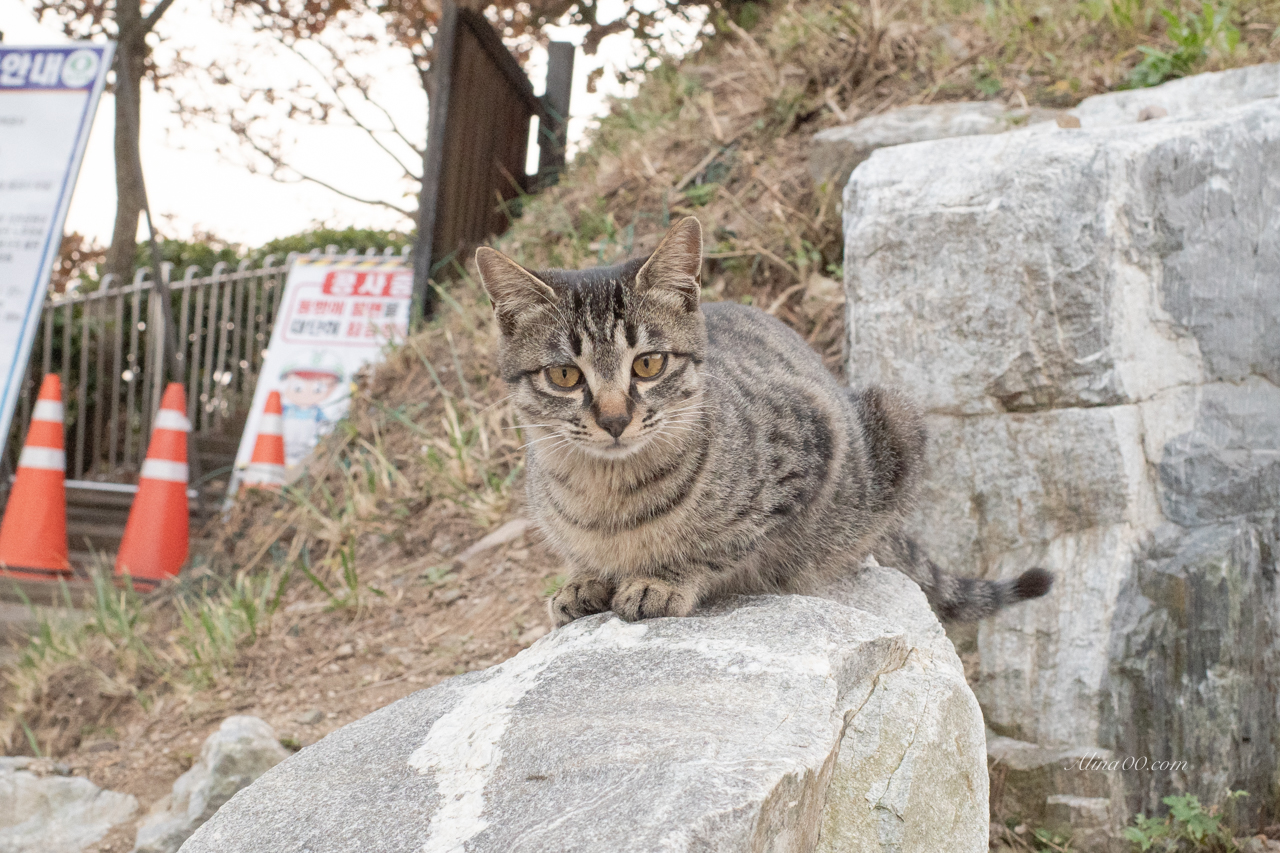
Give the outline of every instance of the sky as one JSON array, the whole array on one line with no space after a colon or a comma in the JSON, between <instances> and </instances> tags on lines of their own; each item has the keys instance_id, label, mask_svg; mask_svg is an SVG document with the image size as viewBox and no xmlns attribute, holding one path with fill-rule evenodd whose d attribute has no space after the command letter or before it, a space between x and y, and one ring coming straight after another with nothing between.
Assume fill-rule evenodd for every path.
<instances>
[{"instance_id":1,"label":"sky","mask_svg":"<svg viewBox=\"0 0 1280 853\"><path fill-rule=\"evenodd\" d=\"M144 85L141 127L143 169L159 234L187 239L200 232L250 246L318 226L408 229L412 224L397 212L352 201L310 183L285 184L249 170L250 157L221 123L200 119L185 127L176 113L174 97ZM362 199L377 198L411 209L417 206L404 192L416 189L404 178L404 170L365 133L336 119L321 126L304 126L271 117L263 126L269 136L278 137L291 164ZM206 7L195 0L178 0L157 26L161 40L156 54L162 65L175 55L197 67L237 56L248 62L247 80L281 90L319 85L321 78L299 58L251 33L246 25L211 21ZM354 100L352 110L367 122L384 128L377 138L403 161L418 169L412 149L391 132L391 120L412 145L422 145L426 135L427 99L405 52L387 48L358 58L362 69L375 80L374 99L388 114ZM103 95L64 228L109 243L115 210L113 147L114 106L110 95ZM609 71L626 61L636 49L626 34L607 36L594 57L577 50L571 103L570 146L580 139L590 123L607 110L607 96L626 93ZM6 44L59 44L67 42L55 25L38 23L21 0L0 0L0 28ZM174 84L183 100L223 109L242 104L232 91L178 78ZM525 65L536 93L544 91L546 51L536 47ZM682 54L697 39L697 27L672 27L665 47ZM583 28L549 27L549 38L581 44ZM602 64L606 69L596 93L587 92L588 75ZM323 66L324 52L302 45L305 58ZM622 0L615 0L615 15L626 11Z\"/></svg>"}]
</instances>

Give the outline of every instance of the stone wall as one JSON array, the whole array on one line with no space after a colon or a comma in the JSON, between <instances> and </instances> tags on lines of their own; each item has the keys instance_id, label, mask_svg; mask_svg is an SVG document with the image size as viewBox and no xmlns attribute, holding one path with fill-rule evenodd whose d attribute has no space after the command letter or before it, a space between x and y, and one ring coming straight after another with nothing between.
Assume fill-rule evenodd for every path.
<instances>
[{"instance_id":1,"label":"stone wall","mask_svg":"<svg viewBox=\"0 0 1280 853\"><path fill-rule=\"evenodd\" d=\"M1217 802L1230 786L1252 792L1239 823L1275 820L1280 732L1275 685L1280 675L1276 564L1280 494L1280 98L1247 99L1280 81L1275 65L1116 96L1123 103L1082 103L1080 130L1043 125L998 135L948 139L880 149L855 171L844 193L850 381L898 384L925 402L932 432L930 484L913 525L936 559L960 573L1005 578L1040 564L1060 577L1050 597L1012 609L981 625L976 690L990 726L1002 735L1048 747L1113 750L1118 756L1187 762L1185 771L1122 774L1109 821L1159 809L1159 797L1186 789ZM1167 101L1169 117L1137 123L1123 117Z\"/></svg>"}]
</instances>

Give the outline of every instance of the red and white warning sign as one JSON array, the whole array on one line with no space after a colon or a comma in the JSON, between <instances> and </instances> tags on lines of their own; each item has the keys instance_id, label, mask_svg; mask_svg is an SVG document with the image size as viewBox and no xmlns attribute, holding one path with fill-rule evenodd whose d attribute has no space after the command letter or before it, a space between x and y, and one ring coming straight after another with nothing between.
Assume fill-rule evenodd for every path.
<instances>
[{"instance_id":1,"label":"red and white warning sign","mask_svg":"<svg viewBox=\"0 0 1280 853\"><path fill-rule=\"evenodd\" d=\"M379 359L388 343L403 340L407 333L412 289L412 268L404 258L320 257L300 256L291 267L257 385L251 412L241 439L230 494L235 494L236 481L249 465L267 397L273 391L280 392L286 466L292 474L320 440L348 410L353 376L362 366Z\"/></svg>"}]
</instances>

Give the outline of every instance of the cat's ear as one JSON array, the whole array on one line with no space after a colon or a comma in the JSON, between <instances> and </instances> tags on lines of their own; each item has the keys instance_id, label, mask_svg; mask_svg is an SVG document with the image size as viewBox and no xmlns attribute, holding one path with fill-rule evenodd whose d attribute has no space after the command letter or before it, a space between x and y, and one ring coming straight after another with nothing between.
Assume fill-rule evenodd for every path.
<instances>
[{"instance_id":1,"label":"cat's ear","mask_svg":"<svg viewBox=\"0 0 1280 853\"><path fill-rule=\"evenodd\" d=\"M675 225L664 238L658 247L638 272L636 278L637 290L642 293L655 289L678 295L683 299L687 310L694 311L698 308L701 288L702 247L702 231L699 221L694 217L687 217Z\"/></svg>"},{"instance_id":2,"label":"cat's ear","mask_svg":"<svg viewBox=\"0 0 1280 853\"><path fill-rule=\"evenodd\" d=\"M475 259L482 283L491 298L502 333L510 336L523 315L542 306L557 303L557 296L554 290L531 273L498 251L487 247L481 247L476 250Z\"/></svg>"}]
</instances>

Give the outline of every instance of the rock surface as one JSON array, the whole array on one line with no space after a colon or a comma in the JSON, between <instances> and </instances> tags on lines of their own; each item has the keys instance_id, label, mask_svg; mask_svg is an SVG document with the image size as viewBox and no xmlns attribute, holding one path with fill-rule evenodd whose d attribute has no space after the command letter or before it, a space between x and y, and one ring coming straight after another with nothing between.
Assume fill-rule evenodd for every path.
<instances>
[{"instance_id":1,"label":"rock surface","mask_svg":"<svg viewBox=\"0 0 1280 853\"><path fill-rule=\"evenodd\" d=\"M1122 828L1127 811L1121 778L1122 770L1114 765L1116 758L1110 751L1093 748L1067 747L1048 748L988 733L987 744L992 791L992 819L1003 823L1040 828L1072 839L1073 849L1098 852L1117 847L1117 853L1129 853L1129 844L1115 845L1112 841Z\"/></svg>"},{"instance_id":2,"label":"rock surface","mask_svg":"<svg viewBox=\"0 0 1280 853\"><path fill-rule=\"evenodd\" d=\"M880 150L854 172L844 196L850 378L901 386L926 403L931 428L930 481L913 527L936 560L960 573L1006 578L1039 564L1059 575L1050 597L1005 611L979 628L977 694L989 725L1002 735L1050 748L1109 750L1121 757L1187 764L1182 770L1121 774L1124 790L1111 801L1116 811L1159 811L1161 797L1185 789L1218 803L1229 785L1255 794L1237 814L1241 829L1280 817L1280 706L1270 686L1280 681L1280 595L1276 587L1280 500L1280 98L1269 97L1180 119L1180 102L1198 110L1205 90L1270 91L1279 65L1195 78L1129 95L1168 104L1169 118L1092 130L1039 126L998 135L928 142ZM1054 813L1091 814L1099 804L1061 800ZM1095 797L1060 789L1044 796Z\"/></svg>"},{"instance_id":3,"label":"rock surface","mask_svg":"<svg viewBox=\"0 0 1280 853\"><path fill-rule=\"evenodd\" d=\"M287 757L289 753L279 742L273 729L264 721L254 716L233 716L224 720L217 731L206 739L197 762L173 784L172 793L158 802L139 827L134 853L175 853L198 827L202 825L235 794Z\"/></svg>"},{"instance_id":4,"label":"rock surface","mask_svg":"<svg viewBox=\"0 0 1280 853\"><path fill-rule=\"evenodd\" d=\"M99 788L86 778L41 773L41 760L26 758L0 758L0 853L78 853L85 847L101 839L113 826L128 821L138 808L134 796Z\"/></svg>"},{"instance_id":5,"label":"rock surface","mask_svg":"<svg viewBox=\"0 0 1280 853\"><path fill-rule=\"evenodd\" d=\"M905 106L864 118L853 123L820 131L811 140L810 171L816 183L842 187L854 168L879 148L915 142L960 136L1002 133L1016 127L1053 120L1058 112L1038 108L1013 110L997 102L955 102L942 104Z\"/></svg>"},{"instance_id":6,"label":"rock surface","mask_svg":"<svg viewBox=\"0 0 1280 853\"><path fill-rule=\"evenodd\" d=\"M1190 76L1155 87L1100 94L1085 99L1069 112L1079 118L1084 129L1094 129L1129 124L1158 117L1174 119L1199 118L1261 99L1280 96L1280 63L1270 63Z\"/></svg>"},{"instance_id":7,"label":"rock surface","mask_svg":"<svg viewBox=\"0 0 1280 853\"><path fill-rule=\"evenodd\" d=\"M401 700L309 746L238 795L183 846L183 853L379 850L624 853L628 851L982 851L987 839L987 777L981 717L953 649L914 584L896 572L872 566L822 598L794 596L737 599L690 618L627 624L608 614L577 620L496 668L461 676Z\"/></svg>"}]
</instances>

